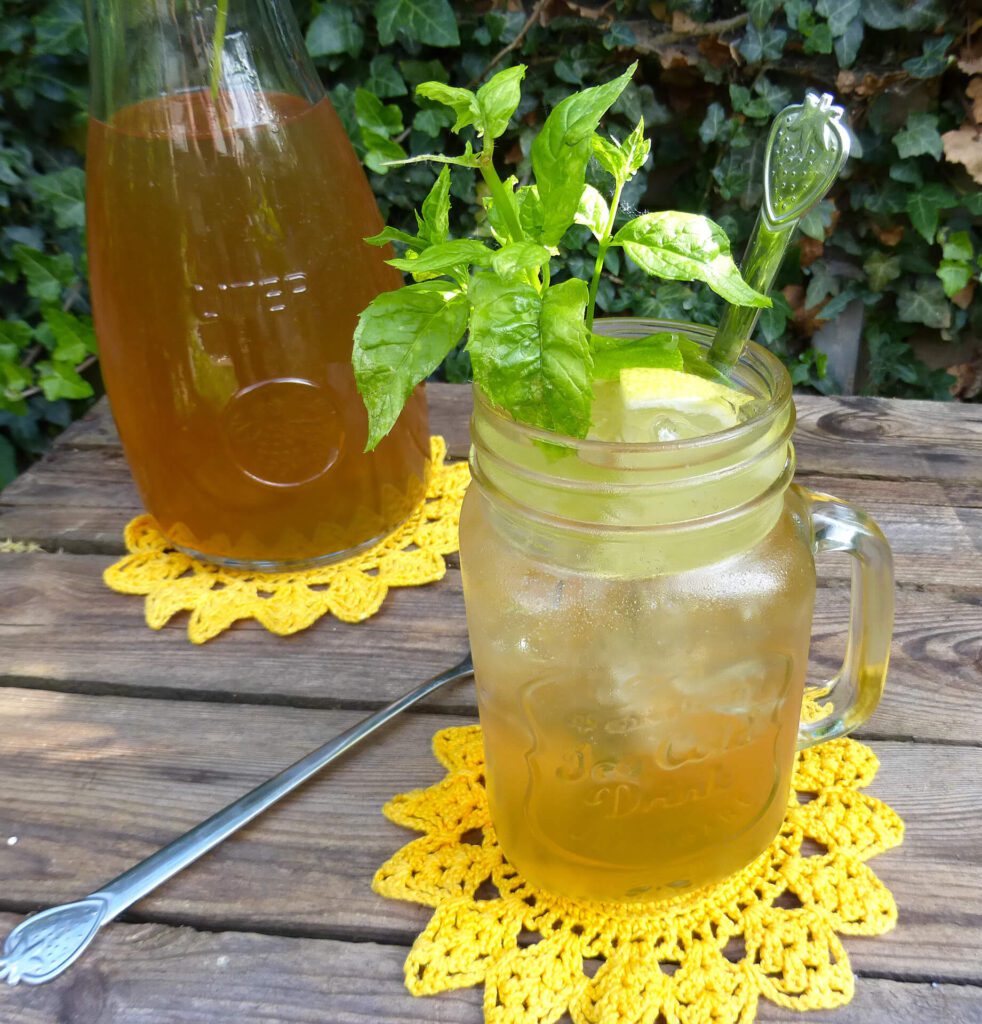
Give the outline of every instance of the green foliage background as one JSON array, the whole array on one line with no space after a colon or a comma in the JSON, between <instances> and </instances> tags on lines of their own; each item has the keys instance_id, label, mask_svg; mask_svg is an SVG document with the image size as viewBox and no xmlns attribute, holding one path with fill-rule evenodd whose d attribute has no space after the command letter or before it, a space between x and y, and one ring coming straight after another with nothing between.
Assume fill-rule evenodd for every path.
<instances>
[{"instance_id":1,"label":"green foliage background","mask_svg":"<svg viewBox=\"0 0 982 1024\"><path fill-rule=\"evenodd\" d=\"M759 207L763 144L773 114L811 88L833 92L848 107L856 142L845 178L803 225L802 241L787 260L773 310L766 311L756 335L789 363L795 383L830 390L810 335L857 298L865 305L863 388L867 393L941 399L950 397L954 378L919 361L909 341L922 331L956 344L982 336L982 303L973 299L982 245L982 192L961 164L946 161L942 135L973 124L982 101L967 95L972 23L969 3L940 0L608 0L494 0L452 4L445 0L295 0L307 46L364 161L386 219L408 227L436 172L425 164L387 171L385 161L407 154L459 149L446 108L413 101L414 86L428 78L469 86L489 71L519 61L529 64L522 105L500 146L506 173L527 174L530 141L549 108L570 91L611 78L636 56L643 62L635 83L618 102L607 128L623 137L643 113L653 140L652 157L625 196L630 211L671 208L707 213L724 225L739 253ZM86 46L81 0L0 0L0 452L0 486L11 479L91 399L94 370L85 370L96 350L88 303L84 246L84 155ZM666 282L655 289L648 277L612 252L597 303L601 310L713 322L718 300L705 287ZM456 171L458 234L486 229L473 219L479 204L474 175ZM573 273L589 278L592 242L570 260ZM466 355L456 354L443 367L448 379L467 377Z\"/></svg>"}]
</instances>

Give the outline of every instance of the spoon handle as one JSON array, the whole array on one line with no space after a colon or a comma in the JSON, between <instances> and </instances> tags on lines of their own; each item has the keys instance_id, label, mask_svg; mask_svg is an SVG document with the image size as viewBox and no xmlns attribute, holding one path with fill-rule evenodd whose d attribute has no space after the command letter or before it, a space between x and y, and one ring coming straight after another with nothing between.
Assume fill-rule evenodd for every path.
<instances>
[{"instance_id":1,"label":"spoon handle","mask_svg":"<svg viewBox=\"0 0 982 1024\"><path fill-rule=\"evenodd\" d=\"M765 147L763 204L744 257L742 272L748 283L759 292L767 293L775 279L791 238L801 218L826 195L837 177L849 153L850 137L841 120L844 110L832 104L832 95L808 92L803 103L787 107L775 118ZM725 369L736 363L755 326L760 309L728 305L724 312L708 357L716 366Z\"/></svg>"},{"instance_id":2,"label":"spoon handle","mask_svg":"<svg viewBox=\"0 0 982 1024\"><path fill-rule=\"evenodd\" d=\"M473 672L470 654L460 663L416 687L382 709L370 715L245 794L226 807L114 879L91 897L106 901L106 912L102 923L107 922L192 863L401 712L447 684L465 678Z\"/></svg>"}]
</instances>

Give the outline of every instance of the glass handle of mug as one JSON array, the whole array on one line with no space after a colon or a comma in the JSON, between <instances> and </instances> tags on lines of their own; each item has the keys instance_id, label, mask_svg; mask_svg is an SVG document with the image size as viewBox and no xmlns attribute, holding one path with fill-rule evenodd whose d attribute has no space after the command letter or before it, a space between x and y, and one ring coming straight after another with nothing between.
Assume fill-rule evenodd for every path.
<instances>
[{"instance_id":1,"label":"glass handle of mug","mask_svg":"<svg viewBox=\"0 0 982 1024\"><path fill-rule=\"evenodd\" d=\"M815 720L802 722L799 733L799 748L804 748L851 732L866 721L879 703L885 682L893 627L894 593L893 560L888 542L873 519L855 506L831 496L795 487L807 506L811 529L813 552L844 551L853 557L849 629L845 656L841 668L831 680L811 692L821 707L831 701L832 708Z\"/></svg>"}]
</instances>

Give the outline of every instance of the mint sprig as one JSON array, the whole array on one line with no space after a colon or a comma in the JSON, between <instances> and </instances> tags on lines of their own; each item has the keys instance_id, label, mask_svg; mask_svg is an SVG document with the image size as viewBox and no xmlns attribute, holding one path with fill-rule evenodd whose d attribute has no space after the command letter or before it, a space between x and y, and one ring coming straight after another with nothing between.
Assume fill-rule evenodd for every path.
<instances>
[{"instance_id":1,"label":"mint sprig","mask_svg":"<svg viewBox=\"0 0 982 1024\"><path fill-rule=\"evenodd\" d=\"M617 246L650 275L673 280L700 280L735 305L769 306L771 301L745 283L733 261L725 232L711 220L694 214L666 211L641 215L615 230L622 191L649 156L642 120L621 144L596 134L600 121L633 77L635 64L613 81L572 94L553 108L531 146L534 183L521 185L514 176L502 182L493 164L494 147L519 105L525 66L519 65L498 73L476 92L436 82L421 83L416 95L449 106L457 116L453 131L473 130L483 146L477 153L467 141L462 155L430 154L397 163L427 160L444 164L417 217L417 235L389 227L366 241L373 245L400 244L404 255L386 261L413 276L414 284L378 296L361 314L354 338L353 364L356 382L369 414L368 450L374 448L394 424L414 388L438 367L466 332L475 381L491 401L521 422L580 438L589 430L594 379L614 379L622 367L642 365L694 369L699 356L679 336L665 332L635 342L603 338L592 333L597 289L608 249ZM488 189L483 203L492 241L450 238L450 171L453 165L478 169ZM591 282L573 278L553 284L551 271L560 241L574 222L588 226L599 244ZM591 157L614 179L609 199L585 181Z\"/></svg>"}]
</instances>

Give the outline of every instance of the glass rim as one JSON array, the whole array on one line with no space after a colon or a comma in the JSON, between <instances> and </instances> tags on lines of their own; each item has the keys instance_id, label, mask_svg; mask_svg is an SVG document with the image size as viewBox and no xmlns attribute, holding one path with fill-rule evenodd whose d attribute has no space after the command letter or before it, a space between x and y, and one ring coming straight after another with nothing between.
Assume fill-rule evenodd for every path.
<instances>
[{"instance_id":1,"label":"glass rim","mask_svg":"<svg viewBox=\"0 0 982 1024\"><path fill-rule=\"evenodd\" d=\"M576 450L637 455L676 452L695 454L738 439L768 426L785 409L792 399L792 385L787 369L775 355L757 342L747 341L735 368L745 366L768 386L768 393L757 397L761 405L748 419L728 428L694 437L669 441L608 441L592 438L579 438L524 423L510 417L491 402L476 382L473 386L475 401L483 411L525 438L558 444ZM666 330L684 334L708 348L716 334L716 327L691 322L645 317L606 317L595 320L594 329L597 334L618 325L644 330L638 337Z\"/></svg>"}]
</instances>

